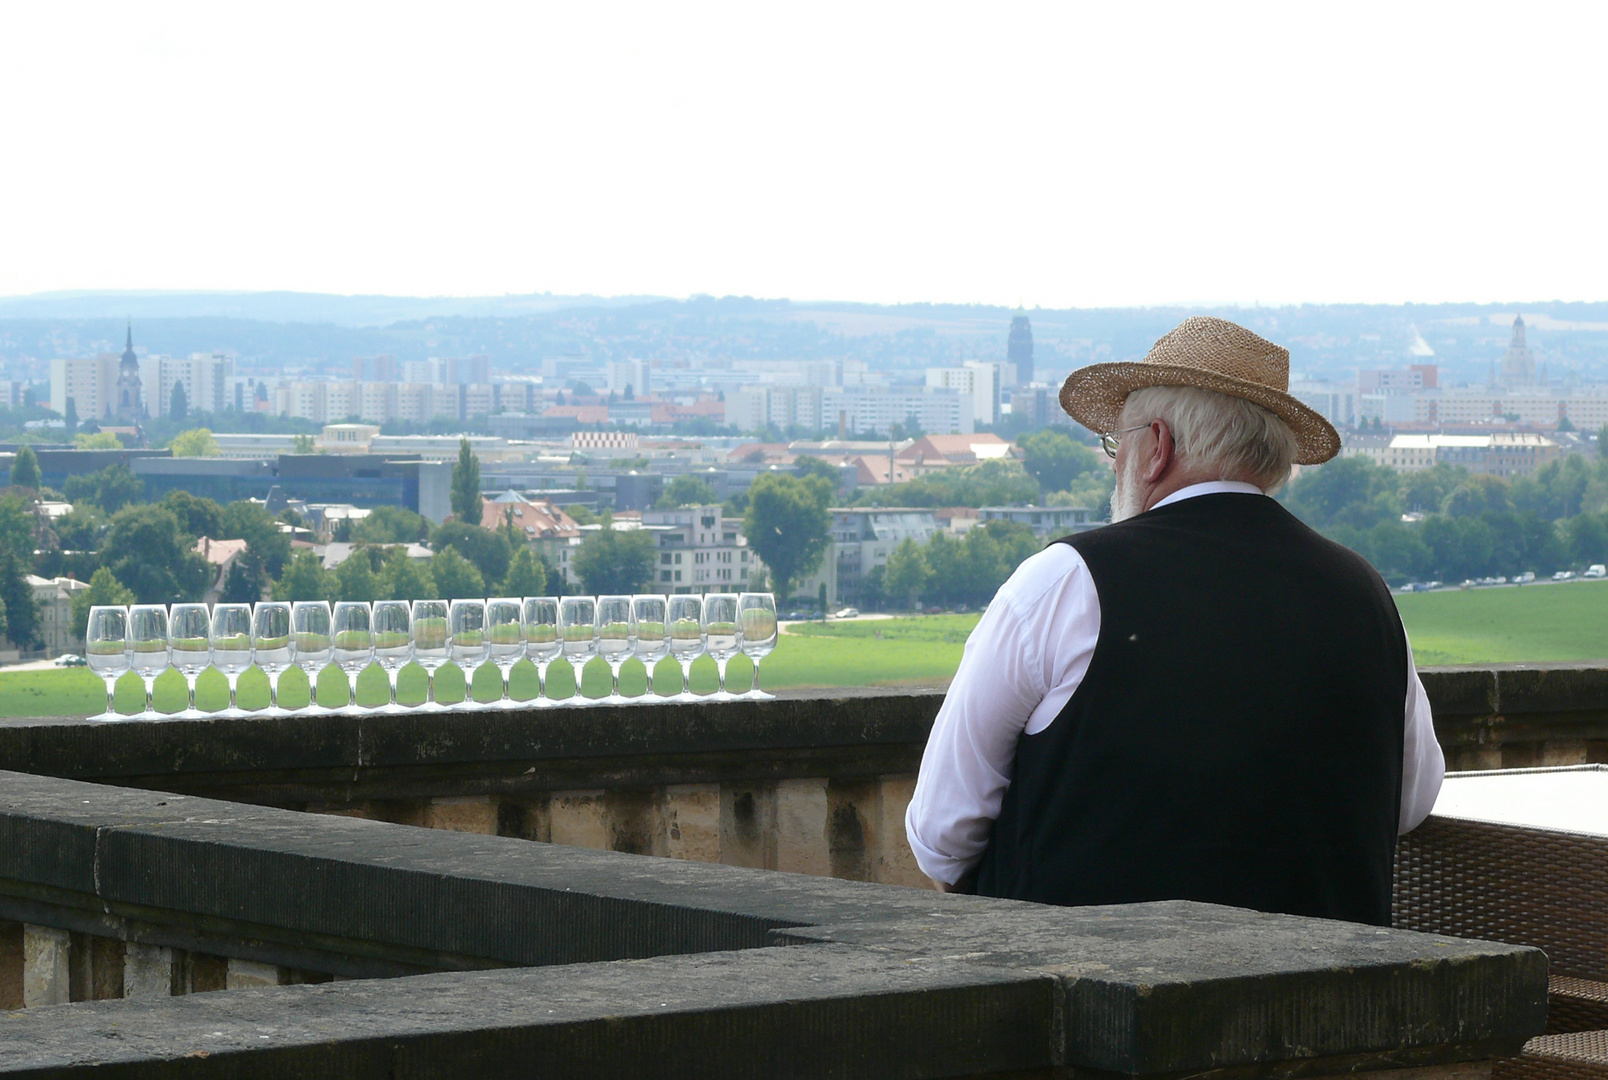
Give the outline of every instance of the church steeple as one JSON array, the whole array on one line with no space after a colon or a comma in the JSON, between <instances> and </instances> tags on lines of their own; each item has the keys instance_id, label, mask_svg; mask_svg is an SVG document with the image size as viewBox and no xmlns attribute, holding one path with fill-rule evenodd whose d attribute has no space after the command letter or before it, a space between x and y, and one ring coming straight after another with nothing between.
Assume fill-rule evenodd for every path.
<instances>
[{"instance_id":1,"label":"church steeple","mask_svg":"<svg viewBox=\"0 0 1608 1080\"><path fill-rule=\"evenodd\" d=\"M141 381L138 358L133 350L131 320L127 330L126 347L120 359L115 402L115 407L107 410L122 423L137 424L143 412Z\"/></svg>"},{"instance_id":2,"label":"church steeple","mask_svg":"<svg viewBox=\"0 0 1608 1080\"><path fill-rule=\"evenodd\" d=\"M126 368L137 368L138 362L132 346L132 329L130 320L127 327L126 349L121 356L121 365Z\"/></svg>"}]
</instances>

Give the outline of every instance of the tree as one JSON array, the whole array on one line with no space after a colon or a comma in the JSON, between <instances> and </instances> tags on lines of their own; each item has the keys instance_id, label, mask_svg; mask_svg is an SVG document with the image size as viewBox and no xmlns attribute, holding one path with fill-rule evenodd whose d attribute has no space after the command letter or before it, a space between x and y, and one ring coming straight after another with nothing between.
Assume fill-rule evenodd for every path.
<instances>
[{"instance_id":1,"label":"tree","mask_svg":"<svg viewBox=\"0 0 1608 1080\"><path fill-rule=\"evenodd\" d=\"M188 410L187 395L182 382L175 382L170 398L169 409L170 419L182 421L187 417ZM193 455L180 455L184 456L195 456Z\"/></svg>"},{"instance_id":2,"label":"tree","mask_svg":"<svg viewBox=\"0 0 1608 1080\"><path fill-rule=\"evenodd\" d=\"M510 562L506 577L502 581L500 595L510 597L540 596L546 593L547 587L545 567L528 546L521 546Z\"/></svg>"},{"instance_id":3,"label":"tree","mask_svg":"<svg viewBox=\"0 0 1608 1080\"><path fill-rule=\"evenodd\" d=\"M92 433L81 431L74 436L74 448L89 450L122 450L123 446L119 439L113 433L96 431Z\"/></svg>"},{"instance_id":4,"label":"tree","mask_svg":"<svg viewBox=\"0 0 1608 1080\"><path fill-rule=\"evenodd\" d=\"M445 522L436 529L432 537L432 545L437 552L452 548L474 565L486 582L500 581L506 574L513 551L505 535L473 524L454 519Z\"/></svg>"},{"instance_id":5,"label":"tree","mask_svg":"<svg viewBox=\"0 0 1608 1080\"><path fill-rule=\"evenodd\" d=\"M819 458L808 455L801 455L795 459L794 466L796 474L801 477L818 476L832 484L834 489L841 483L841 474L838 468Z\"/></svg>"},{"instance_id":6,"label":"tree","mask_svg":"<svg viewBox=\"0 0 1608 1080\"><path fill-rule=\"evenodd\" d=\"M453 548L449 547L436 553L430 561L430 571L439 597L446 600L484 596L484 579L479 571Z\"/></svg>"},{"instance_id":7,"label":"tree","mask_svg":"<svg viewBox=\"0 0 1608 1080\"><path fill-rule=\"evenodd\" d=\"M1308 524L1320 530L1340 524L1366 529L1387 518L1400 516L1400 501L1396 474L1389 468L1375 464L1366 457L1358 455L1334 460L1318 468L1304 469L1296 482L1290 486L1286 501L1288 508Z\"/></svg>"},{"instance_id":8,"label":"tree","mask_svg":"<svg viewBox=\"0 0 1608 1080\"><path fill-rule=\"evenodd\" d=\"M90 609L95 606L125 606L135 603L134 594L119 582L108 568L103 567L96 570L89 580L88 587L73 594L71 604L71 633L77 640L83 640L87 631L87 622Z\"/></svg>"},{"instance_id":9,"label":"tree","mask_svg":"<svg viewBox=\"0 0 1608 1080\"><path fill-rule=\"evenodd\" d=\"M590 593L617 595L646 591L651 585L656 564L653 534L643 530L616 531L608 522L602 528L585 539L572 560L572 565L584 588Z\"/></svg>"},{"instance_id":10,"label":"tree","mask_svg":"<svg viewBox=\"0 0 1608 1080\"><path fill-rule=\"evenodd\" d=\"M15 495L0 496L0 552L14 554L25 566L32 567L34 554L36 518L31 505Z\"/></svg>"},{"instance_id":11,"label":"tree","mask_svg":"<svg viewBox=\"0 0 1608 1080\"><path fill-rule=\"evenodd\" d=\"M221 451L210 429L206 428L198 428L184 431L173 437L169 445L175 457L212 457L219 456ZM175 383L176 390L183 385Z\"/></svg>"},{"instance_id":12,"label":"tree","mask_svg":"<svg viewBox=\"0 0 1608 1080\"><path fill-rule=\"evenodd\" d=\"M362 541L371 544L386 544L420 542L430 535L430 525L427 519L402 507L390 506L375 507L366 517L351 523L350 538L352 542Z\"/></svg>"},{"instance_id":13,"label":"tree","mask_svg":"<svg viewBox=\"0 0 1608 1080\"><path fill-rule=\"evenodd\" d=\"M437 597L437 590L428 562L407 557L404 549L393 549L402 553L402 557L388 559L385 570L381 575L381 589L384 596L392 599L413 600Z\"/></svg>"},{"instance_id":14,"label":"tree","mask_svg":"<svg viewBox=\"0 0 1608 1080\"><path fill-rule=\"evenodd\" d=\"M265 568L262 558L248 546L235 560L231 567L221 592L222 601L228 603L256 603L263 598L265 588L271 587L272 581Z\"/></svg>"},{"instance_id":15,"label":"tree","mask_svg":"<svg viewBox=\"0 0 1608 1080\"><path fill-rule=\"evenodd\" d=\"M711 485L700 477L689 474L683 474L673 478L655 504L657 509L670 509L682 506L695 505L710 505L717 502L716 492Z\"/></svg>"},{"instance_id":16,"label":"tree","mask_svg":"<svg viewBox=\"0 0 1608 1080\"><path fill-rule=\"evenodd\" d=\"M195 496L186 490L176 490L165 496L159 505L171 511L179 522L181 528L192 537L198 538L202 537L221 538L222 522L222 508L213 499Z\"/></svg>"},{"instance_id":17,"label":"tree","mask_svg":"<svg viewBox=\"0 0 1608 1080\"><path fill-rule=\"evenodd\" d=\"M889 557L883 586L890 598L896 598L912 607L916 606L917 598L928 585L931 573L921 548L912 538L906 538Z\"/></svg>"},{"instance_id":18,"label":"tree","mask_svg":"<svg viewBox=\"0 0 1608 1080\"><path fill-rule=\"evenodd\" d=\"M42 482L40 468L37 456L31 448L25 445L17 451L11 470L11 482L13 486L36 490L40 487Z\"/></svg>"},{"instance_id":19,"label":"tree","mask_svg":"<svg viewBox=\"0 0 1608 1080\"><path fill-rule=\"evenodd\" d=\"M67 397L64 421L64 435L67 440L74 441L77 433L79 421L75 398Z\"/></svg>"},{"instance_id":20,"label":"tree","mask_svg":"<svg viewBox=\"0 0 1608 1080\"><path fill-rule=\"evenodd\" d=\"M1023 467L1039 484L1043 492L1068 490L1076 477L1103 466L1097 455L1086 447L1080 445L1065 433L1046 428L1019 441L1024 453Z\"/></svg>"},{"instance_id":21,"label":"tree","mask_svg":"<svg viewBox=\"0 0 1608 1080\"><path fill-rule=\"evenodd\" d=\"M793 583L816 568L827 549L831 519L828 507L834 488L827 480L816 476L801 478L786 474L766 472L759 475L749 489L749 505L744 516L744 531L750 547L768 567L774 580L778 599L785 602Z\"/></svg>"},{"instance_id":22,"label":"tree","mask_svg":"<svg viewBox=\"0 0 1608 1080\"><path fill-rule=\"evenodd\" d=\"M92 503L108 514L114 514L141 497L144 490L144 483L124 465L119 463L88 474L69 476L64 485L66 498L75 504L85 500Z\"/></svg>"},{"instance_id":23,"label":"tree","mask_svg":"<svg viewBox=\"0 0 1608 1080\"><path fill-rule=\"evenodd\" d=\"M282 601L313 601L330 599L334 590L328 574L323 568L321 558L312 551L302 550L291 560L273 590L274 599Z\"/></svg>"},{"instance_id":24,"label":"tree","mask_svg":"<svg viewBox=\"0 0 1608 1080\"><path fill-rule=\"evenodd\" d=\"M371 602L382 597L380 581L373 572L371 561L366 552L359 550L343 561L335 570L335 586L337 598L344 601Z\"/></svg>"},{"instance_id":25,"label":"tree","mask_svg":"<svg viewBox=\"0 0 1608 1080\"><path fill-rule=\"evenodd\" d=\"M482 523L482 505L479 462L466 437L460 440L458 461L452 470L450 500L454 516L462 523L478 526Z\"/></svg>"},{"instance_id":26,"label":"tree","mask_svg":"<svg viewBox=\"0 0 1608 1080\"><path fill-rule=\"evenodd\" d=\"M313 436L304 433L294 435L292 443L292 454L301 455L316 453Z\"/></svg>"},{"instance_id":27,"label":"tree","mask_svg":"<svg viewBox=\"0 0 1608 1080\"><path fill-rule=\"evenodd\" d=\"M251 549L261 557L270 576L280 575L290 557L290 537L280 529L280 524L262 505L242 500L229 503L222 508L217 538L246 540Z\"/></svg>"},{"instance_id":28,"label":"tree","mask_svg":"<svg viewBox=\"0 0 1608 1080\"><path fill-rule=\"evenodd\" d=\"M193 538L184 532L173 513L158 505L147 504L127 507L113 515L101 549L102 564L142 603L166 603L199 599L212 577L210 565L193 547Z\"/></svg>"},{"instance_id":29,"label":"tree","mask_svg":"<svg viewBox=\"0 0 1608 1080\"><path fill-rule=\"evenodd\" d=\"M38 627L38 610L31 585L26 580L27 564L13 552L7 551L0 558L0 602L4 608L7 623L6 636L21 649L37 648L39 644Z\"/></svg>"},{"instance_id":30,"label":"tree","mask_svg":"<svg viewBox=\"0 0 1608 1080\"><path fill-rule=\"evenodd\" d=\"M51 524L56 533L61 547L64 551L92 552L98 549L101 535L106 523L104 516L94 504L86 502L76 506L72 511L55 519Z\"/></svg>"}]
</instances>

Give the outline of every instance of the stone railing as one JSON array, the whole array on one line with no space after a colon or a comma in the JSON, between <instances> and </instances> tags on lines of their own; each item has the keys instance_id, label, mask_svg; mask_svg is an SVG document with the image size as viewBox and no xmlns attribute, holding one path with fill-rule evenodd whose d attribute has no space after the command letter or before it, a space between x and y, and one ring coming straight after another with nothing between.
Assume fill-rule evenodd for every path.
<instances>
[{"instance_id":1,"label":"stone railing","mask_svg":"<svg viewBox=\"0 0 1608 1080\"><path fill-rule=\"evenodd\" d=\"M1211 1067L1281 1077L1476 1062L1515 1051L1545 1015L1545 964L1534 951L1179 904L1066 911L883 887L921 884L901 823L939 693L898 691L703 705L88 722L74 717L0 720L0 834L0 1007L133 998L22 1014L0 1033L0 1069L175 1060L180 1048L239 1066L245 1054L267 1072L329 1054L329 1076L380 1068L444 1072L467 1045L495 1060L597 1061L658 1076L678 1046L713 1073L771 1074L756 1058L841 1075L953 1075L1073 1067L1143 1076ZM1453 769L1602 760L1608 749L1608 671L1584 666L1426 671L1439 732ZM631 1033L605 1053L595 1029L608 1016ZM810 942L804 956L761 946ZM1353 1018L1314 1030L1316 1015ZM246 994L192 995L232 986Z\"/></svg>"}]
</instances>

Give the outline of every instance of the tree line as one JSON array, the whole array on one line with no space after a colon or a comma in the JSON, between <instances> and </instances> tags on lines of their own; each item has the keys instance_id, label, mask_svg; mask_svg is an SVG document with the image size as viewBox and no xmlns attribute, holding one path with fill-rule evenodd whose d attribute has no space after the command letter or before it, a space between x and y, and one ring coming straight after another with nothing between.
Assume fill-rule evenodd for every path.
<instances>
[{"instance_id":1,"label":"tree line","mask_svg":"<svg viewBox=\"0 0 1608 1080\"><path fill-rule=\"evenodd\" d=\"M1575 454L1543 464L1532 477L1508 478L1476 473L1444 462L1422 471L1400 474L1357 455L1304 471L1282 496L1288 508L1319 531L1365 556L1391 584L1430 579L1452 581L1535 572L1542 575L1608 562L1608 459Z\"/></svg>"}]
</instances>

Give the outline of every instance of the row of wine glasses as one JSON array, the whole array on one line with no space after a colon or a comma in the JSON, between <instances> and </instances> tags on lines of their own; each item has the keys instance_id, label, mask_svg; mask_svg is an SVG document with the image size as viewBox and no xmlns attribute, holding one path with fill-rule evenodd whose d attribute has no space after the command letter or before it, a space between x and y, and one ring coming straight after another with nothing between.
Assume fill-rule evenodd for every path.
<instances>
[{"instance_id":1,"label":"row of wine glasses","mask_svg":"<svg viewBox=\"0 0 1608 1080\"><path fill-rule=\"evenodd\" d=\"M450 661L470 679L481 664L493 663L502 676L502 700L482 705L469 696L453 708L610 704L654 700L695 701L771 698L759 688L759 663L777 644L775 601L769 593L725 593L702 595L624 595L359 602L260 602L256 604L93 606L86 634L86 662L107 684L107 710L96 719L124 719L112 706L115 682L132 670L146 687L145 715L154 715L154 681L171 666L185 677L189 694L185 716L200 716L195 704L196 679L210 665L228 680L230 699L225 715L244 715L235 701L239 676L254 663L269 679L270 711L277 714L279 677L293 666L303 670L311 683L332 663L348 677L348 708L356 708L357 678L370 664L378 663L390 679L390 701L380 711L406 711L397 701L398 672L410 662L420 665L428 681L424 709L435 709L435 672ZM611 693L602 699L581 697L578 672L595 655L603 658L611 670ZM653 695L651 672L666 655L678 661L683 677L682 693L663 699ZM558 701L547 696L548 665L562 656L576 673L576 695ZM533 662L538 676L538 697L524 702L510 696L510 672L522 658ZM711 696L690 693L691 664L701 655L710 655L717 667L720 688ZM727 662L740 652L755 665L751 690L739 696L725 688ZM619 694L620 669L633 656L650 672L648 690L638 698ZM313 697L307 711L326 711Z\"/></svg>"}]
</instances>

